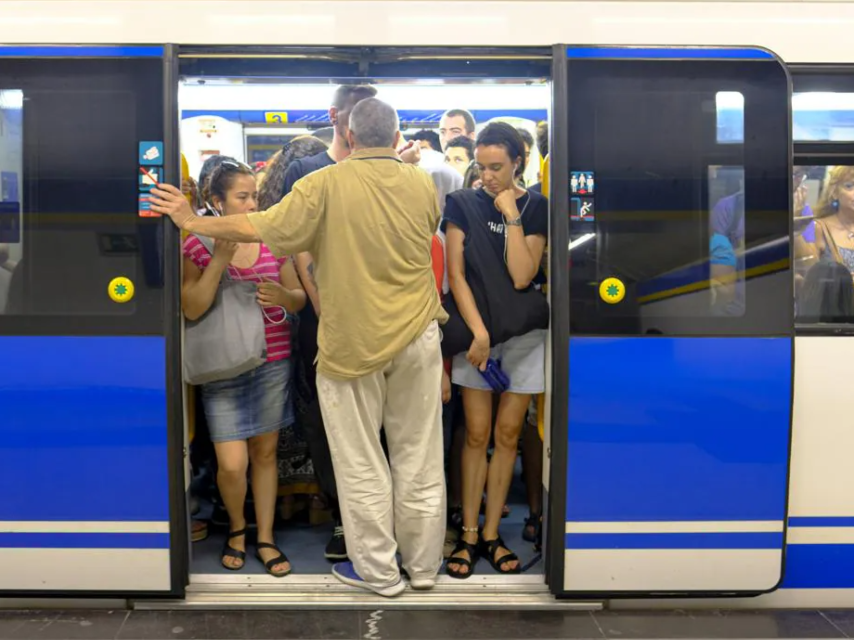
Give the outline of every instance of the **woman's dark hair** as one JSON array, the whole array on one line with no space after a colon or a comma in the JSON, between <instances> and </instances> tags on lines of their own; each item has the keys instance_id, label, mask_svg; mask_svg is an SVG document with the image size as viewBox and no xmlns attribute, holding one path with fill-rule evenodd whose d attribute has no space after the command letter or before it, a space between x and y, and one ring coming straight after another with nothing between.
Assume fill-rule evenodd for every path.
<instances>
[{"instance_id":1,"label":"woman's dark hair","mask_svg":"<svg viewBox=\"0 0 854 640\"><path fill-rule=\"evenodd\" d=\"M247 175L255 178L255 173L249 166L245 164L232 159L227 159L222 161L218 167L212 172L207 182L203 195L203 200L207 203L212 204L214 195L224 202L227 193L231 188L235 178L239 175Z\"/></svg>"},{"instance_id":2,"label":"woman's dark hair","mask_svg":"<svg viewBox=\"0 0 854 640\"><path fill-rule=\"evenodd\" d=\"M258 210L265 210L273 206L281 200L287 170L294 161L301 158L318 154L327 150L326 145L320 140L312 136L304 135L295 138L287 143L273 161L267 168L267 174L259 192L258 201Z\"/></svg>"},{"instance_id":3,"label":"woman's dark hair","mask_svg":"<svg viewBox=\"0 0 854 640\"><path fill-rule=\"evenodd\" d=\"M850 322L854 319L854 283L847 267L831 260L822 260L809 269L805 277L798 301L798 320L809 322L833 323Z\"/></svg>"},{"instance_id":4,"label":"woman's dark hair","mask_svg":"<svg viewBox=\"0 0 854 640\"><path fill-rule=\"evenodd\" d=\"M446 149L457 147L465 149L467 153L469 160L473 160L474 154L474 142L470 137L461 135L454 138L447 142Z\"/></svg>"},{"instance_id":5,"label":"woman's dark hair","mask_svg":"<svg viewBox=\"0 0 854 640\"><path fill-rule=\"evenodd\" d=\"M214 155L207 158L203 164L199 174L198 185L201 191L205 191L207 181L215 169L219 167L223 161L228 160L236 162L236 159L223 155Z\"/></svg>"},{"instance_id":6,"label":"woman's dark hair","mask_svg":"<svg viewBox=\"0 0 854 640\"><path fill-rule=\"evenodd\" d=\"M519 158L520 164L514 175L519 176L524 173L526 160L525 145L524 141L516 128L506 123L500 122L495 122L486 125L477 137L474 147L487 146L500 146L504 147L512 162Z\"/></svg>"},{"instance_id":7,"label":"woman's dark hair","mask_svg":"<svg viewBox=\"0 0 854 640\"><path fill-rule=\"evenodd\" d=\"M534 150L534 138L528 130L519 126L517 129L524 143L529 149Z\"/></svg>"}]
</instances>

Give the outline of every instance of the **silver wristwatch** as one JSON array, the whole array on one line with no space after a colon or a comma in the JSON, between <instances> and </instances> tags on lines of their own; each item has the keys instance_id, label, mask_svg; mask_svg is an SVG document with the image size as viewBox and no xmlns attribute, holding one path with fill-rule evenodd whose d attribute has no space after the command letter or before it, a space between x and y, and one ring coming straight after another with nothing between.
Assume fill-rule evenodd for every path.
<instances>
[{"instance_id":1,"label":"silver wristwatch","mask_svg":"<svg viewBox=\"0 0 854 640\"><path fill-rule=\"evenodd\" d=\"M516 226L521 227L522 225L522 218L523 217L519 216L518 217L512 220L508 221L506 221L506 225L511 226Z\"/></svg>"}]
</instances>

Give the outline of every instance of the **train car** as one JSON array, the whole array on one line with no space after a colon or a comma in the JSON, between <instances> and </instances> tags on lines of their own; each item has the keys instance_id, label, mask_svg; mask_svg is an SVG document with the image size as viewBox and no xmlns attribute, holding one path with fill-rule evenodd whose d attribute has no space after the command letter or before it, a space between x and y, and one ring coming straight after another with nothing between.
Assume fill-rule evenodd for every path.
<instances>
[{"instance_id":1,"label":"train car","mask_svg":"<svg viewBox=\"0 0 854 640\"><path fill-rule=\"evenodd\" d=\"M852 185L830 181L827 167L848 167L854 154L854 52L847 44L854 8L846 3L796 2L262 2L0 2L0 387L0 601L14 607L23 598L123 598L138 607L376 607L376 597L352 592L296 554L295 573L282 581L251 572L230 575L205 569L190 541L188 432L193 420L181 366L180 234L145 207L151 179L179 184L182 150L193 174L214 132L247 161L291 135L325 125L320 95L339 82L372 82L394 99L406 122L430 129L436 116L470 91L486 119L498 116L549 120L549 293L551 308L544 428L544 552L522 576L477 575L461 584L442 578L433 593L409 593L383 606L538 608L584 606L846 607L854 590L854 503L845 489L854 479L846 455L854 430L847 428L846 365L854 355L849 316L812 317L794 304L801 276L798 247L816 221L797 204L803 196L815 212ZM202 85L255 92L271 86L292 88L294 98L194 104Z\"/></svg>"}]
</instances>

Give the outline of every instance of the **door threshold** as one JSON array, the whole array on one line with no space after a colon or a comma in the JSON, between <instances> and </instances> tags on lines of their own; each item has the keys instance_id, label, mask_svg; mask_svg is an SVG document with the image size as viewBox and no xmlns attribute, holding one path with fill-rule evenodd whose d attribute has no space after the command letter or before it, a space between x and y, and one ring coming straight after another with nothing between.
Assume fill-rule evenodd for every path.
<instances>
[{"instance_id":1,"label":"door threshold","mask_svg":"<svg viewBox=\"0 0 854 640\"><path fill-rule=\"evenodd\" d=\"M265 574L245 575L198 574L192 576L184 600L137 600L132 603L133 608L143 610L195 609L200 610L245 610L249 609L340 610L344 609L363 610L473 609L550 610L601 610L601 602L570 602L558 600L550 593L541 576L474 576L466 581L455 580L447 576L439 576L436 588L430 591L416 591L409 588L398 598L386 598L341 584L331 575L290 576L285 579L277 579Z\"/></svg>"}]
</instances>

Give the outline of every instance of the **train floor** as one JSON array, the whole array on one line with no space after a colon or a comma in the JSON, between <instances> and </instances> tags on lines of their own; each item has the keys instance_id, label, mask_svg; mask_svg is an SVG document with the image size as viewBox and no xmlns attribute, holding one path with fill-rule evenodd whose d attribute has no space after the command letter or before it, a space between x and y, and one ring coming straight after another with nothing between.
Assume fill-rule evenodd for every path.
<instances>
[{"instance_id":1,"label":"train floor","mask_svg":"<svg viewBox=\"0 0 854 640\"><path fill-rule=\"evenodd\" d=\"M43 639L94 640L220 640L362 638L377 640L585 639L596 640L696 639L851 638L854 633L854 611L765 611L583 612L490 610L486 611L389 611L372 613L364 611L165 611L87 610L83 611L0 611L0 638L22 640Z\"/></svg>"},{"instance_id":2,"label":"train floor","mask_svg":"<svg viewBox=\"0 0 854 640\"><path fill-rule=\"evenodd\" d=\"M332 533L332 525L306 526L283 524L276 528L277 542L293 563L295 574L329 574L332 564L324 558L324 550ZM527 574L543 574L544 570L541 557L532 544L522 539L524 521L528 516L524 484L521 479L521 464L517 462L517 468L508 499L510 514L501 521L500 532L503 538L519 558ZM225 528L211 527L209 536L205 540L193 544L191 572L194 576L205 575L239 576L247 574L264 574L264 568L254 557L251 531L245 568L238 572L230 571L221 566L221 555L225 539ZM496 574L487 561L482 559L476 566L477 575Z\"/></svg>"}]
</instances>

